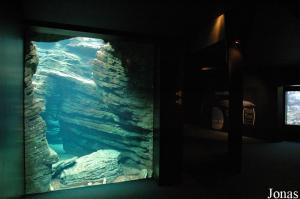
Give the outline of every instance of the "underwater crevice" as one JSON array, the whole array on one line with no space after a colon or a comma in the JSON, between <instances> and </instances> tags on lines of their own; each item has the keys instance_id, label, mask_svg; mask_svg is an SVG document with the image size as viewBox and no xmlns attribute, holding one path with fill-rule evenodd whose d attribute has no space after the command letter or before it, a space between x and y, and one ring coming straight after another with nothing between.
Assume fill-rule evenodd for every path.
<instances>
[{"instance_id":1,"label":"underwater crevice","mask_svg":"<svg viewBox=\"0 0 300 199\"><path fill-rule=\"evenodd\" d=\"M74 37L53 42L46 42L41 40L35 41L37 55L40 61L37 67L33 65L30 66L35 68L36 72L32 80L32 85L28 82L29 87L24 91L32 98L38 99L37 105L39 109L27 110L32 116L28 119L29 125L45 133L46 137L41 137L40 141L49 143L59 156L60 160L60 173L52 176L50 171L50 182L47 186L54 190L92 184L103 184L108 179L113 178L108 182L116 182L151 177L152 173L153 145L153 87L152 83L153 54L149 53L141 54L135 43L129 44L130 54L124 53L122 60L118 57L122 52L114 49L112 45L100 39ZM109 170L102 172L106 173L102 179L94 179L93 173L99 173L98 166L109 168L114 168L115 173L110 176ZM82 168L76 173L75 171L86 158L94 168ZM106 163L98 159L89 159L103 156L109 160L109 153L117 155L115 159ZM41 115L39 127L35 127L39 123L30 123L32 118L38 118L37 113ZM135 56L145 57L149 62L147 63ZM47 166L53 164L47 160ZM68 168L63 166L72 163ZM126 60L134 61L127 64ZM54 41L59 38L49 38ZM143 48L149 48L146 44ZM101 165L95 163L100 161ZM35 147L27 146L33 149Z\"/></svg>"}]
</instances>

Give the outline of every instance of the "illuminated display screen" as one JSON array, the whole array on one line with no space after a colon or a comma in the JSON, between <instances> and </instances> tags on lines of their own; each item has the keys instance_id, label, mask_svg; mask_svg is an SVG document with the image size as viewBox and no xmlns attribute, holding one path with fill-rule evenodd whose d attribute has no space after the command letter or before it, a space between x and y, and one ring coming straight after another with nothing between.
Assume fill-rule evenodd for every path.
<instances>
[{"instance_id":1,"label":"illuminated display screen","mask_svg":"<svg viewBox=\"0 0 300 199\"><path fill-rule=\"evenodd\" d=\"M285 124L288 125L300 125L300 91L286 91L285 94Z\"/></svg>"}]
</instances>

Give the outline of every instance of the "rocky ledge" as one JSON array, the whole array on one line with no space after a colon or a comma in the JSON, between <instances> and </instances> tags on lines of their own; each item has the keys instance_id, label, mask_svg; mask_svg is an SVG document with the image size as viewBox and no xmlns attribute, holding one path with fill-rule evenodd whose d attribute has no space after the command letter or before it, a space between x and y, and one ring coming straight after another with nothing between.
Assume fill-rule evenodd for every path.
<instances>
[{"instance_id":1,"label":"rocky ledge","mask_svg":"<svg viewBox=\"0 0 300 199\"><path fill-rule=\"evenodd\" d=\"M120 152L113 150L99 150L88 155L80 157L81 158L76 159L74 166L68 168L63 170L59 178L62 184L67 185L82 184L86 182L91 183L98 181L102 179L108 183L113 182L113 180L122 174L121 168L119 163L120 157Z\"/></svg>"}]
</instances>

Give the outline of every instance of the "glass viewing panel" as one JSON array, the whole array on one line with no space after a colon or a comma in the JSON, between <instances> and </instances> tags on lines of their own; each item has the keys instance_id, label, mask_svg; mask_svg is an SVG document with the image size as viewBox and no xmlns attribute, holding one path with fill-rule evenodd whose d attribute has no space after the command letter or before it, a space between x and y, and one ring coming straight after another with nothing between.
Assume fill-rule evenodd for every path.
<instances>
[{"instance_id":1,"label":"glass viewing panel","mask_svg":"<svg viewBox=\"0 0 300 199\"><path fill-rule=\"evenodd\" d=\"M288 125L300 125L300 91L286 91L285 94L285 124Z\"/></svg>"},{"instance_id":2,"label":"glass viewing panel","mask_svg":"<svg viewBox=\"0 0 300 199\"><path fill-rule=\"evenodd\" d=\"M153 83L154 49L153 44L116 41L106 41L100 38L70 37L50 35L27 43L26 49L24 79L25 133L25 157L26 193L44 192L85 186L106 184L148 178L152 177L153 143Z\"/></svg>"}]
</instances>

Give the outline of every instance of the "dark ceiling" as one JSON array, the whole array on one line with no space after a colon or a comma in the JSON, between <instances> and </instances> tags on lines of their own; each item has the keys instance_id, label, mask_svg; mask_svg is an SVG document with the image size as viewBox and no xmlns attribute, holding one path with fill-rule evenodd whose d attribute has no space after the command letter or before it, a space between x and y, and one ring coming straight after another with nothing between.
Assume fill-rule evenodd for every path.
<instances>
[{"instance_id":1,"label":"dark ceiling","mask_svg":"<svg viewBox=\"0 0 300 199\"><path fill-rule=\"evenodd\" d=\"M300 64L300 21L299 14L296 14L294 9L291 4L281 3L272 3L267 4L261 4L257 6L253 15L253 20L251 26L249 29L250 34L248 36L246 43L246 57L250 66L264 67L267 66L286 66Z\"/></svg>"},{"instance_id":2,"label":"dark ceiling","mask_svg":"<svg viewBox=\"0 0 300 199\"><path fill-rule=\"evenodd\" d=\"M63 24L102 29L124 31L124 32L160 36L169 36L179 38L174 42L181 42L181 39L189 40L192 43L197 38L204 38L207 36L203 32L219 14L234 8L240 8L241 15L235 17L236 22L234 33L236 30L244 32L242 44L245 48L245 57L250 67L294 65L300 64L300 57L297 52L300 52L300 15L298 11L299 6L292 4L288 4L281 0L265 3L256 4L252 3L238 5L233 3L225 5L225 1L217 0L211 1L207 0L199 1L193 3L170 1L161 2L155 1L148 1L102 0L46 0L42 1L38 0L28 0L23 2L24 17L26 21L37 21L41 22Z\"/></svg>"},{"instance_id":3,"label":"dark ceiling","mask_svg":"<svg viewBox=\"0 0 300 199\"><path fill-rule=\"evenodd\" d=\"M208 23L208 20L218 14L224 7L220 0L211 1L205 0L192 3L185 3L173 1L167 1L163 2L155 1L145 1L97 0L46 0L42 1L38 0L28 0L23 2L25 19L27 20L52 22L89 27L140 33L152 35L166 35L179 36L186 35L191 32L195 32Z\"/></svg>"}]
</instances>

